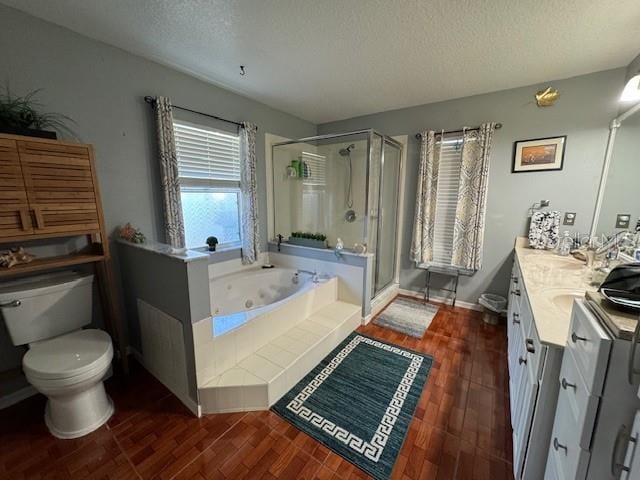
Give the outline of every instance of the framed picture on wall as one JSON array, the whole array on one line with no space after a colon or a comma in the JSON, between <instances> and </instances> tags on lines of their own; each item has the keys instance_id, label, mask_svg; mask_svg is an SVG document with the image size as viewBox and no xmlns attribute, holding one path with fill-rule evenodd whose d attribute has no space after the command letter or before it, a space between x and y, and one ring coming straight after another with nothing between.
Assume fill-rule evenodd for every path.
<instances>
[{"instance_id":1,"label":"framed picture on wall","mask_svg":"<svg viewBox=\"0 0 640 480\"><path fill-rule=\"evenodd\" d=\"M514 144L514 156L513 160L512 173L562 170L567 136L551 137L516 141Z\"/></svg>"}]
</instances>

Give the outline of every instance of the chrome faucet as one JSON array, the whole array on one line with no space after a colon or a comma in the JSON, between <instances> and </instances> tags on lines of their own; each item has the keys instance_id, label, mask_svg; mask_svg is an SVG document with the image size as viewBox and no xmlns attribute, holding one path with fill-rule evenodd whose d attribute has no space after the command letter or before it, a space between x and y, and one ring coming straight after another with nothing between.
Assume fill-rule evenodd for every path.
<instances>
[{"instance_id":1,"label":"chrome faucet","mask_svg":"<svg viewBox=\"0 0 640 480\"><path fill-rule=\"evenodd\" d=\"M619 250L621 246L628 244L632 239L632 234L628 231L625 230L617 233L610 237L604 244L599 247L596 246L594 242L590 241L585 252L586 260L586 264L588 267L592 267L596 259L602 256L607 256L610 260L611 258L610 254L615 250Z\"/></svg>"},{"instance_id":2,"label":"chrome faucet","mask_svg":"<svg viewBox=\"0 0 640 480\"><path fill-rule=\"evenodd\" d=\"M316 270L312 271L301 269L297 269L296 275L302 274L306 274L311 276L313 284L314 283L319 283L319 276Z\"/></svg>"}]
</instances>

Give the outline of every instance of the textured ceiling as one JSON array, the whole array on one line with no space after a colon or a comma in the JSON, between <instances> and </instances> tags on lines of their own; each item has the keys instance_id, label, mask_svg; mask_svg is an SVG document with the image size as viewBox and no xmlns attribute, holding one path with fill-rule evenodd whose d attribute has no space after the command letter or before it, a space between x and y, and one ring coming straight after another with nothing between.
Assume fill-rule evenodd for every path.
<instances>
[{"instance_id":1,"label":"textured ceiling","mask_svg":"<svg viewBox=\"0 0 640 480\"><path fill-rule=\"evenodd\" d=\"M182 0L0 0L8 5L70 29L175 68L316 123L526 85L627 65L637 53L640 28L640 1L636 0L281 0ZM246 65L247 76L239 76L240 64Z\"/></svg>"}]
</instances>

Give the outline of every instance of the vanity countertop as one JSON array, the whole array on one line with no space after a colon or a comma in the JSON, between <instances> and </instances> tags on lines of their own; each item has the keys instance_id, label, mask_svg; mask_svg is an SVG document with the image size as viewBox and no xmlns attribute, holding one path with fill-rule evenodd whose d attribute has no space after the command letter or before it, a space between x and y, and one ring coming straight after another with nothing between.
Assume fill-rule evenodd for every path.
<instances>
[{"instance_id":1,"label":"vanity countertop","mask_svg":"<svg viewBox=\"0 0 640 480\"><path fill-rule=\"evenodd\" d=\"M597 292L587 292L586 297L594 311L596 311L597 315L607 326L616 337L626 340L631 340L638 322L638 314L629 313L614 309L609 302L605 299L603 295Z\"/></svg>"},{"instance_id":2,"label":"vanity countertop","mask_svg":"<svg viewBox=\"0 0 640 480\"><path fill-rule=\"evenodd\" d=\"M528 247L528 240L523 237L517 237L515 247L516 257L522 274L522 278L533 315L538 334L542 343L553 346L564 348L568 337L571 318L571 309L574 298L584 297L587 291L597 291L596 287L590 285L590 272L584 263L572 257L562 257L553 251L532 249Z\"/></svg>"}]
</instances>

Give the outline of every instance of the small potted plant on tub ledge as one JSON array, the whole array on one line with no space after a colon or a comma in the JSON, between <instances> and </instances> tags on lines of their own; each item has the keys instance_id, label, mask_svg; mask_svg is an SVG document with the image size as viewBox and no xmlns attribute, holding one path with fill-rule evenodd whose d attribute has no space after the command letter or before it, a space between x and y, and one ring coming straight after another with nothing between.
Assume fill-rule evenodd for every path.
<instances>
[{"instance_id":1,"label":"small potted plant on tub ledge","mask_svg":"<svg viewBox=\"0 0 640 480\"><path fill-rule=\"evenodd\" d=\"M208 251L213 252L217 251L216 250L217 245L219 242L216 236L211 236L206 239L206 243L208 246Z\"/></svg>"},{"instance_id":2,"label":"small potted plant on tub ledge","mask_svg":"<svg viewBox=\"0 0 640 480\"><path fill-rule=\"evenodd\" d=\"M315 248L324 249L328 248L327 245L327 239L326 235L318 233L300 232L292 232L288 240L289 244Z\"/></svg>"}]
</instances>

